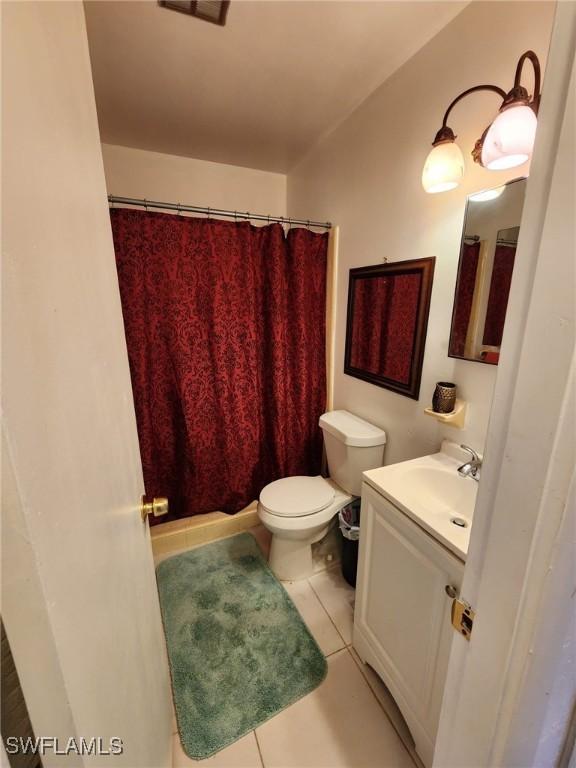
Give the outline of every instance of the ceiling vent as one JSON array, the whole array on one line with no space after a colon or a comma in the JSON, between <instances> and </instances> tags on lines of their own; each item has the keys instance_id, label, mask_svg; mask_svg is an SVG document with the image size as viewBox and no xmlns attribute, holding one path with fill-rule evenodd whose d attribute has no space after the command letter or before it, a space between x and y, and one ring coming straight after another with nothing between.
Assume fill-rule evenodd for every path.
<instances>
[{"instance_id":1,"label":"ceiling vent","mask_svg":"<svg viewBox=\"0 0 576 768\"><path fill-rule=\"evenodd\" d=\"M225 25L226 17L230 0L158 0L160 6L165 8L196 17L203 20L220 25Z\"/></svg>"}]
</instances>

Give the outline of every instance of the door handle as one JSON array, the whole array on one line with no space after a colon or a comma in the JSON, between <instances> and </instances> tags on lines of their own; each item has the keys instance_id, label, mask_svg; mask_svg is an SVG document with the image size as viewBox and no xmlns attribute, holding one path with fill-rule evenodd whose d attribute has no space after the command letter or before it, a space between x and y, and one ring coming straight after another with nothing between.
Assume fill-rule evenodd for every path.
<instances>
[{"instance_id":1,"label":"door handle","mask_svg":"<svg viewBox=\"0 0 576 768\"><path fill-rule=\"evenodd\" d=\"M457 598L458 594L457 588L451 585L446 585L445 587L445 591L448 596L449 597L453 599Z\"/></svg>"},{"instance_id":2,"label":"door handle","mask_svg":"<svg viewBox=\"0 0 576 768\"><path fill-rule=\"evenodd\" d=\"M151 501L147 501L147 498L144 494L141 498L141 503L140 508L142 520L146 519L148 515L152 515L155 517L159 517L167 514L169 510L169 503L167 498L163 497L154 497Z\"/></svg>"}]
</instances>

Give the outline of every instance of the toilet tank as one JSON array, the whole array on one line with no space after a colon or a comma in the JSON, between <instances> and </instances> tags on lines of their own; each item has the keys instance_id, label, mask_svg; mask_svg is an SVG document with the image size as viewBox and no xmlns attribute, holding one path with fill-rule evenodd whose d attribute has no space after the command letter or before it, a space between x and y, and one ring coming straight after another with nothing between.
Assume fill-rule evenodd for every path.
<instances>
[{"instance_id":1,"label":"toilet tank","mask_svg":"<svg viewBox=\"0 0 576 768\"><path fill-rule=\"evenodd\" d=\"M356 496L361 495L362 472L382 466L386 434L383 430L344 410L336 410L324 414L320 417L319 424L323 431L328 465L330 477L345 491Z\"/></svg>"}]
</instances>

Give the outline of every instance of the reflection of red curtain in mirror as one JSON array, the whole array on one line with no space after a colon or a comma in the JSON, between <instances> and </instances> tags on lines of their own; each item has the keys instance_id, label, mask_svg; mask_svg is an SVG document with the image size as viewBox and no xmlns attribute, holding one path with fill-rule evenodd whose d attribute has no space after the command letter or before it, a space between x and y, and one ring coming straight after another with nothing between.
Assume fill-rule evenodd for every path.
<instances>
[{"instance_id":1,"label":"reflection of red curtain in mirror","mask_svg":"<svg viewBox=\"0 0 576 768\"><path fill-rule=\"evenodd\" d=\"M384 330L387 324L392 283L390 278L382 277L364 278L356 280L354 286L354 320L352 330L351 366L374 373L380 372L382 365L382 361L386 354L386 337ZM377 317L381 322L374 322Z\"/></svg>"},{"instance_id":2,"label":"reflection of red curtain in mirror","mask_svg":"<svg viewBox=\"0 0 576 768\"><path fill-rule=\"evenodd\" d=\"M483 344L489 346L501 346L512 275L515 259L516 247L500 245L496 247L490 287L486 319L483 338Z\"/></svg>"},{"instance_id":3,"label":"reflection of red curtain in mirror","mask_svg":"<svg viewBox=\"0 0 576 768\"><path fill-rule=\"evenodd\" d=\"M456 356L464 356L467 333L473 301L479 258L480 242L463 244L459 268L458 280L455 298L455 305L450 344L450 354Z\"/></svg>"},{"instance_id":4,"label":"reflection of red curtain in mirror","mask_svg":"<svg viewBox=\"0 0 576 768\"><path fill-rule=\"evenodd\" d=\"M354 315L352 329L351 352L351 365L356 368L385 377L407 385L410 379L421 279L421 273L408 273L385 277L363 278L355 281L354 292Z\"/></svg>"}]
</instances>

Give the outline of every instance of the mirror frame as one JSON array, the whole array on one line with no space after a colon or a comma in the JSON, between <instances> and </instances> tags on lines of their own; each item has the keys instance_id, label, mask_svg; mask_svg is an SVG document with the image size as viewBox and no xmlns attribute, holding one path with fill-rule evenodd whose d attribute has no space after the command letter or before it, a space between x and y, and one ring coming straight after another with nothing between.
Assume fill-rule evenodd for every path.
<instances>
[{"instance_id":1,"label":"mirror frame","mask_svg":"<svg viewBox=\"0 0 576 768\"><path fill-rule=\"evenodd\" d=\"M344 373L416 400L419 396L433 279L436 257L428 257L420 259L400 261L350 269L349 278L344 369ZM354 307L354 284L359 279L386 277L410 273L421 273L421 279L415 328L409 382L405 384L396 380L351 366L352 322Z\"/></svg>"},{"instance_id":2,"label":"mirror frame","mask_svg":"<svg viewBox=\"0 0 576 768\"><path fill-rule=\"evenodd\" d=\"M489 191L494 188L487 188L487 189L472 193L467 196L462 227L462 233L459 250L456 275L449 336L448 339L448 357L453 359L493 366L497 367L498 363L491 362L478 358L473 358L451 354L450 351L456 311L456 302L460 278L460 271L462 255L462 251L465 240L465 234L468 211L471 199L474 195ZM528 176L520 176L509 180L500 185L506 187L519 182L523 181L527 182ZM505 311L508 312L508 305Z\"/></svg>"}]
</instances>

